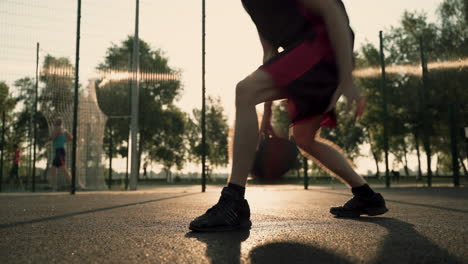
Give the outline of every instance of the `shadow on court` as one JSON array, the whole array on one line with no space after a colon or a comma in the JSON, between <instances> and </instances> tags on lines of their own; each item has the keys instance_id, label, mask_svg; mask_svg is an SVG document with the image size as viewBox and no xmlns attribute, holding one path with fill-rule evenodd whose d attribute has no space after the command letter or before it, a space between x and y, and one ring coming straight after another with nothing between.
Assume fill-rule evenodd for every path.
<instances>
[{"instance_id":1,"label":"shadow on court","mask_svg":"<svg viewBox=\"0 0 468 264\"><path fill-rule=\"evenodd\" d=\"M344 221L352 221L369 223L378 225L387 229L388 233L382 240L375 259L366 259L365 263L462 263L462 261L453 256L446 250L441 248L419 233L415 230L413 225L396 219L383 217L377 218L362 217L357 219L341 219ZM250 251L248 256L251 264L263 264L286 263L290 264L309 263L353 263L353 261L342 256L330 249L317 248L316 246L292 241L290 242L272 242L260 245L254 248ZM245 241L249 238L250 231L234 231L236 232L216 233L198 233L190 232L186 234L186 237L195 238L207 244L206 256L210 259L212 264L225 263L229 263L236 264L241 263L241 243ZM361 246L358 240L353 244L357 247ZM367 235L372 236L373 232Z\"/></svg>"},{"instance_id":2,"label":"shadow on court","mask_svg":"<svg viewBox=\"0 0 468 264\"><path fill-rule=\"evenodd\" d=\"M311 245L293 242L273 242L255 248L248 254L252 264L282 263L291 263L295 264L300 263L347 263L351 264L351 262L329 250L320 249Z\"/></svg>"},{"instance_id":3,"label":"shadow on court","mask_svg":"<svg viewBox=\"0 0 468 264\"><path fill-rule=\"evenodd\" d=\"M115 209L128 207L132 206L141 205L167 200L174 199L198 194L200 193L190 193L192 194L187 194L175 196L168 197L157 199L139 202L124 204L109 207L93 209L84 211L65 214L54 216L39 218L34 219L30 220L4 224L0 224L0 229L10 228L19 226L23 225L32 224L49 221L58 220L70 217L94 213L106 211Z\"/></svg>"},{"instance_id":4,"label":"shadow on court","mask_svg":"<svg viewBox=\"0 0 468 264\"><path fill-rule=\"evenodd\" d=\"M379 225L387 229L388 233L385 237L382 243L375 263L464 263L454 256L450 255L448 251L438 246L415 230L414 225L394 218L379 217L373 218L362 217L354 220L346 219L350 221L356 221L375 224Z\"/></svg>"},{"instance_id":5,"label":"shadow on court","mask_svg":"<svg viewBox=\"0 0 468 264\"><path fill-rule=\"evenodd\" d=\"M274 242L255 247L249 254L249 258L252 264L293 263L352 263L331 252L308 245L294 242ZM201 233L191 232L186 234L186 237L195 238L207 244L206 255L213 264L223 263L236 264L241 263L241 243L249 238L250 231L232 231L234 232L212 233Z\"/></svg>"},{"instance_id":6,"label":"shadow on court","mask_svg":"<svg viewBox=\"0 0 468 264\"><path fill-rule=\"evenodd\" d=\"M224 232L212 233L204 233L190 232L185 235L185 237L190 238L195 238L199 241L206 243L207 246L206 255L211 261L211 263L223 263L236 264L240 263L241 243L249 238L250 232L248 229L243 231Z\"/></svg>"}]
</instances>

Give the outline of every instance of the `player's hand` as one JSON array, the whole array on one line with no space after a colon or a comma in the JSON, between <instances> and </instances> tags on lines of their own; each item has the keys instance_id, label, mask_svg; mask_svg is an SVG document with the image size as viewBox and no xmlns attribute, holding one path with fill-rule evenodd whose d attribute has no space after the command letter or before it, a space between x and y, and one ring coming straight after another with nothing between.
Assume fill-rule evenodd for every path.
<instances>
[{"instance_id":1,"label":"player's hand","mask_svg":"<svg viewBox=\"0 0 468 264\"><path fill-rule=\"evenodd\" d=\"M359 88L356 87L353 82L352 78L350 78L340 84L341 89L344 96L347 102L348 110L350 110L354 109L354 117L355 121L357 119L363 114L365 107L367 99L365 96L363 96Z\"/></svg>"},{"instance_id":2,"label":"player's hand","mask_svg":"<svg viewBox=\"0 0 468 264\"><path fill-rule=\"evenodd\" d=\"M276 137L275 131L274 130L271 124L272 108L272 103L271 101L267 101L264 105L264 110L260 128L260 133L265 136L268 137L272 136Z\"/></svg>"},{"instance_id":3,"label":"player's hand","mask_svg":"<svg viewBox=\"0 0 468 264\"><path fill-rule=\"evenodd\" d=\"M363 113L365 108L366 101L366 97L362 95L361 91L354 85L352 78L342 81L332 97L331 102L326 111L326 112L330 111L335 107L338 100L342 95L345 97L349 111L355 107L355 112L354 116L355 120L359 118Z\"/></svg>"},{"instance_id":4,"label":"player's hand","mask_svg":"<svg viewBox=\"0 0 468 264\"><path fill-rule=\"evenodd\" d=\"M268 119L263 119L262 122L260 130L260 133L265 136L268 137L270 136L277 137L277 136L271 124L271 121Z\"/></svg>"},{"instance_id":5,"label":"player's hand","mask_svg":"<svg viewBox=\"0 0 468 264\"><path fill-rule=\"evenodd\" d=\"M341 92L340 85L336 90L331 99L330 103L325 112L328 112L335 108L337 102L341 96L342 94L342 90Z\"/></svg>"}]
</instances>

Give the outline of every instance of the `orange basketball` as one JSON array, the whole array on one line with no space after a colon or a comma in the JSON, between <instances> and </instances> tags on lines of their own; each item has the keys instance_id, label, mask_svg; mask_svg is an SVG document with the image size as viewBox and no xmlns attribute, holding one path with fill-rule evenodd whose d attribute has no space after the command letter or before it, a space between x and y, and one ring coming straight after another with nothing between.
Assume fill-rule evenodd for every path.
<instances>
[{"instance_id":1,"label":"orange basketball","mask_svg":"<svg viewBox=\"0 0 468 264\"><path fill-rule=\"evenodd\" d=\"M256 180L263 183L273 183L283 177L294 165L298 154L298 150L294 142L287 139L276 137L263 137L260 141L255 157L251 173Z\"/></svg>"}]
</instances>

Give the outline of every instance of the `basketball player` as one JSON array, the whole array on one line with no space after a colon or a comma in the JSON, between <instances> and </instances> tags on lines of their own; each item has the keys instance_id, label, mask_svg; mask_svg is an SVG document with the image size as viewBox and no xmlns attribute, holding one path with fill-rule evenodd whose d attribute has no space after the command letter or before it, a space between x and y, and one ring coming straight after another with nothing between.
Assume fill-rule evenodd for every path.
<instances>
[{"instance_id":1,"label":"basketball player","mask_svg":"<svg viewBox=\"0 0 468 264\"><path fill-rule=\"evenodd\" d=\"M63 129L62 124L62 119L56 119L54 123L54 129L50 137L53 143L53 147L55 152L55 154L52 165L51 172L51 182L53 190L57 190L56 176L56 172L58 168L62 168L65 175L68 183L70 184L72 179L71 175L66 166L65 159L66 155L65 146L66 143L71 141L73 137L69 132Z\"/></svg>"},{"instance_id":2,"label":"basketball player","mask_svg":"<svg viewBox=\"0 0 468 264\"><path fill-rule=\"evenodd\" d=\"M270 128L271 101L286 98L295 142L304 151L350 186L354 197L343 206L333 207L329 210L334 216L349 217L357 217L361 215L379 215L388 211L382 196L371 189L362 177L357 174L339 150L322 141L317 133L321 126L336 126L335 105L340 96L344 95L349 105L356 105L355 117L359 117L363 111L365 100L353 83L352 75L353 65L353 44L354 34L350 28L345 8L341 0L241 0L244 6L257 28L264 53L262 66L237 84L236 91L236 113L232 171L227 186L223 189L218 203L191 222L189 228L199 232L224 231L251 227L249 204L244 198L246 180L252 164L259 134L255 106L265 102L265 113L262 126L263 131ZM278 53L280 46L284 50Z\"/></svg>"},{"instance_id":3,"label":"basketball player","mask_svg":"<svg viewBox=\"0 0 468 264\"><path fill-rule=\"evenodd\" d=\"M16 182L18 184L22 186L22 182L19 176L19 167L21 160L21 151L18 144L15 144L13 145L14 151L12 159L12 166L10 170L9 176L7 180L7 184L8 183L12 180Z\"/></svg>"}]
</instances>

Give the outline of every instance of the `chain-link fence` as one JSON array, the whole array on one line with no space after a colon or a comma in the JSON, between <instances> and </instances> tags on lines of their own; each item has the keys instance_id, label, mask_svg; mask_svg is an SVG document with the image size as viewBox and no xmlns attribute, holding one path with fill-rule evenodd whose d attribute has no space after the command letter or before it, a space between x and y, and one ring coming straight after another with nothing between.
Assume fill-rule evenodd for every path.
<instances>
[{"instance_id":1,"label":"chain-link fence","mask_svg":"<svg viewBox=\"0 0 468 264\"><path fill-rule=\"evenodd\" d=\"M188 13L201 11L186 3L184 8L172 7L161 11L155 1L140 1L138 65L134 59L135 1L116 1L2 0L0 4L0 79L3 89L9 92L10 98L0 109L5 114L2 120L2 176L0 182L3 190L60 189L68 188L70 181L67 176L72 163L72 145L70 140L65 140L65 156L57 154L58 143L53 141L56 120L61 120L63 131L73 132L75 85L79 86L77 114L76 151L76 186L82 189L107 189L113 184L124 188L128 186L130 137L130 122L133 72L137 64L139 69L140 103L139 114L140 130L137 156L138 164L146 164L144 159L161 160L161 153L171 167L181 158L176 154L186 142L177 141L177 128L167 126L184 117L171 102L181 94L180 70L170 65L164 51L168 50L178 65L201 47L192 43L200 38L200 32L187 31L185 25L201 21L186 19ZM432 38L417 38L406 46L409 50L398 50L398 35L384 37L383 48L387 57L380 57L379 50L368 49L359 62L356 73L358 83L368 93L368 114L363 117L360 124L369 149L369 160L374 160L381 173L375 180L388 185L415 178L419 183L429 185L440 182L466 185L468 140L463 130L468 124L466 84L467 62L463 57L439 55ZM292 178L307 175L318 184L324 172L315 166L305 164L297 165L297 172L291 172ZM81 2L80 32L77 36L78 14L77 2ZM77 55L79 60L79 80L75 81ZM349 130L338 127L342 136L350 135ZM382 79L382 65L385 65L386 75ZM346 142L341 142L341 147L347 151ZM172 133L176 136L169 140L165 137ZM172 161L167 153L175 153ZM77 37L81 47L77 51ZM390 159L385 161L386 152ZM172 23L175 17L179 23Z\"/></svg>"},{"instance_id":2,"label":"chain-link fence","mask_svg":"<svg viewBox=\"0 0 468 264\"><path fill-rule=\"evenodd\" d=\"M67 138L64 147L65 155L57 154L56 130L59 136L73 133L76 61L79 61L78 97L76 141L76 188L81 189L105 189L116 180L122 185L126 185L128 177L111 177L116 170L127 172L119 175L128 174L128 164L131 88L133 76L133 35L135 31L135 1L67 1L49 0L45 1L5 0L0 3L0 62L0 78L10 95L11 104L1 108L5 114L2 175L3 189L17 190L34 189L67 189L70 184L69 174L73 161L73 147L71 138ZM156 97L153 93L173 90L168 100L172 100L180 91L179 72L169 67L164 52L144 41L145 37L154 37L154 24L161 25L160 18L154 18L155 3L151 1L140 1L140 28L139 71L140 96ZM160 36L174 38L169 30L162 26ZM146 101L142 99L140 110L143 114L140 119L148 117L144 115ZM109 157L117 158L112 169ZM62 124L59 130L55 125L58 119ZM141 134L145 136L143 126ZM77 38L80 46L78 51Z\"/></svg>"}]
</instances>

